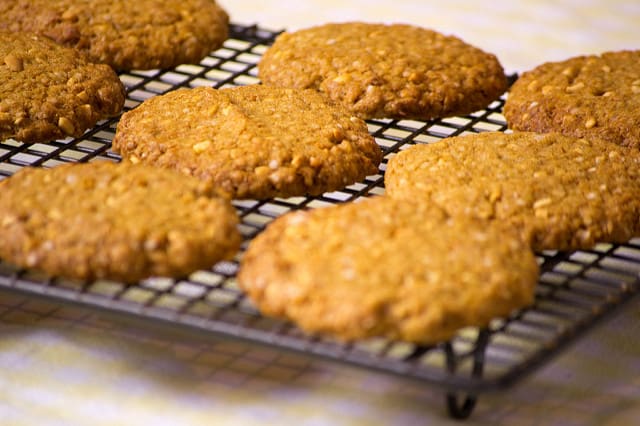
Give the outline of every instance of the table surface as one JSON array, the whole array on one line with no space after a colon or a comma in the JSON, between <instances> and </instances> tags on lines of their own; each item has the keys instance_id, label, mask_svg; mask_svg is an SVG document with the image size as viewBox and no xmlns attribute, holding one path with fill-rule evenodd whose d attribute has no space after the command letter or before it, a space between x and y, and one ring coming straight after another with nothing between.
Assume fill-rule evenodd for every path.
<instances>
[{"instance_id":1,"label":"table surface","mask_svg":"<svg viewBox=\"0 0 640 426\"><path fill-rule=\"evenodd\" d=\"M285 353L259 346L168 330L80 307L58 304L1 290L0 303L0 423L4 425L179 425L221 424L226 425L400 425L461 424L448 419L440 391L401 379ZM457 36L499 57L507 72L522 72L546 61L561 60L571 56L640 47L640 1L496 1L486 2L451 0L443 2L409 1L295 1L263 2L220 0L236 24L258 24L269 29L297 29L328 22L353 21L412 23ZM640 302L637 297L618 313L518 385L505 392L482 395L468 424L507 424L624 425L640 423Z\"/></svg>"}]
</instances>

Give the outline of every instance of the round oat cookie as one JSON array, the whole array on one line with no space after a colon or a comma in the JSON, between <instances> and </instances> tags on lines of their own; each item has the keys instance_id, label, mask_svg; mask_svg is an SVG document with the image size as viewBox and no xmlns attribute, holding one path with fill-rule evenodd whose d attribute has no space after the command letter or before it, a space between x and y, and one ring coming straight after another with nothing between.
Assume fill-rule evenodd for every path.
<instances>
[{"instance_id":1,"label":"round oat cookie","mask_svg":"<svg viewBox=\"0 0 640 426\"><path fill-rule=\"evenodd\" d=\"M67 164L50 169L25 168L0 183L0 258L22 267L40 270L52 275L84 280L109 279L132 283L150 276L184 276L198 269L210 267L219 260L233 256L239 247L241 238L237 229L238 218L229 201L221 197L203 182L180 174L143 165L119 164L104 161L84 164Z\"/></svg>"},{"instance_id":2,"label":"round oat cookie","mask_svg":"<svg viewBox=\"0 0 640 426\"><path fill-rule=\"evenodd\" d=\"M261 199L279 196L315 195L328 191L340 189L378 171L382 153L363 121L351 115L341 107L327 104L317 92L252 85L218 90L208 87L179 90L148 99L135 109L124 114L118 125L112 148L128 161L147 163L178 170L211 182L235 198L252 198Z\"/></svg>"},{"instance_id":3,"label":"round oat cookie","mask_svg":"<svg viewBox=\"0 0 640 426\"><path fill-rule=\"evenodd\" d=\"M559 62L545 63L528 72L523 73L510 89L504 108L504 114L511 129L540 132L557 132L575 137L586 138L596 138L626 146L640 148L640 68L640 50L630 51L607 52L601 55L581 56Z\"/></svg>"},{"instance_id":4,"label":"round oat cookie","mask_svg":"<svg viewBox=\"0 0 640 426\"><path fill-rule=\"evenodd\" d=\"M399 24L392 25L351 22L329 24L280 35L271 48L267 50L259 64L259 76L263 83L274 86L316 89L334 101L340 102L361 118L397 118L428 119L473 112L486 106L505 92L507 83L503 68L495 56L470 45L453 36L446 36L434 31L414 26Z\"/></svg>"},{"instance_id":5,"label":"round oat cookie","mask_svg":"<svg viewBox=\"0 0 640 426\"><path fill-rule=\"evenodd\" d=\"M69 136L80 137L87 128L93 127L98 120L117 115L122 109L125 99L124 86L112 69L107 65L90 63L84 55L72 49L60 46L45 37L22 33L13 33L0 30L0 140L11 138L27 143L43 142Z\"/></svg>"},{"instance_id":6,"label":"round oat cookie","mask_svg":"<svg viewBox=\"0 0 640 426\"><path fill-rule=\"evenodd\" d=\"M539 268L531 250L512 230L496 222L483 221L466 216L451 217L434 205L399 201L383 196L359 202L307 211L289 213L275 220L251 242L241 261L238 283L263 314L292 320L307 332L331 335L345 341L378 336L424 344L430 344L449 339L461 328L468 326L486 326L492 318L505 316L533 302Z\"/></svg>"},{"instance_id":7,"label":"round oat cookie","mask_svg":"<svg viewBox=\"0 0 640 426\"><path fill-rule=\"evenodd\" d=\"M214 0L0 0L0 29L33 32L47 36L59 43L85 52L94 61L108 64L117 70L168 68L184 63L197 63L213 50L219 48L228 36L228 15Z\"/></svg>"},{"instance_id":8,"label":"round oat cookie","mask_svg":"<svg viewBox=\"0 0 640 426\"><path fill-rule=\"evenodd\" d=\"M578 139L557 134L514 133L489 132L480 134L448 138L432 144L412 146L390 160L385 175L385 184L387 195L398 198L421 199L436 203L452 213L463 213L513 223L536 251L548 249L566 250L591 248L596 242L625 242L640 233L640 152L605 141Z\"/></svg>"}]
</instances>

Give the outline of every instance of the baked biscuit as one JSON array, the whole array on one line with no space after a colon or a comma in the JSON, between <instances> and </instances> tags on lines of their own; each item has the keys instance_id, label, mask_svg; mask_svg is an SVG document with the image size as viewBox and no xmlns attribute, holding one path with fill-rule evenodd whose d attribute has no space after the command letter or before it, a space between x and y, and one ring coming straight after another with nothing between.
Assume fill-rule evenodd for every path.
<instances>
[{"instance_id":1,"label":"baked biscuit","mask_svg":"<svg viewBox=\"0 0 640 426\"><path fill-rule=\"evenodd\" d=\"M220 197L203 182L174 172L141 165L119 164L106 162L67 164L50 169L26 168L0 182L0 258L22 267L38 269L49 274L84 280L109 279L132 283L149 276L183 276L197 269L210 267L219 260L232 256L238 250L241 238L237 229L238 217L228 200Z\"/></svg>"},{"instance_id":2,"label":"baked biscuit","mask_svg":"<svg viewBox=\"0 0 640 426\"><path fill-rule=\"evenodd\" d=\"M449 339L463 326L486 326L492 318L508 316L512 311L532 303L538 275L537 263L531 251L512 230L496 222L483 221L466 216L451 217L434 205L399 201L383 196L365 201L312 210L289 213L275 220L251 242L241 261L238 283L263 314L292 320L304 330L350 340L379 336L424 344L430 344Z\"/></svg>"},{"instance_id":3,"label":"baked biscuit","mask_svg":"<svg viewBox=\"0 0 640 426\"><path fill-rule=\"evenodd\" d=\"M600 139L626 146L640 148L640 64L640 50L630 51L608 52L601 55L581 56L558 62L545 63L528 72L523 73L511 88L504 107L504 113L510 128L517 130L541 132L557 132L575 137Z\"/></svg>"},{"instance_id":4,"label":"baked biscuit","mask_svg":"<svg viewBox=\"0 0 640 426\"><path fill-rule=\"evenodd\" d=\"M90 63L84 55L72 49L60 46L45 37L29 34L0 31L0 140L11 138L27 143L42 142L69 136L80 137L87 128L93 127L98 120L116 115L121 111L125 100L125 89L115 72L107 65Z\"/></svg>"},{"instance_id":5,"label":"baked biscuit","mask_svg":"<svg viewBox=\"0 0 640 426\"><path fill-rule=\"evenodd\" d=\"M317 89L333 101L340 102L361 118L398 118L427 119L470 113L484 107L504 93L507 87L504 71L497 58L452 36L446 36L431 30L408 25L396 24L390 25L353 22L328 24L280 35L271 48L267 50L259 64L259 77L264 84L286 87Z\"/></svg>"},{"instance_id":6,"label":"baked biscuit","mask_svg":"<svg viewBox=\"0 0 640 426\"><path fill-rule=\"evenodd\" d=\"M313 195L342 188L376 172L383 154L363 122L340 107L327 104L317 92L252 85L218 90L208 87L179 90L148 99L135 109L124 114L118 125L112 148L128 161L147 163L174 169L212 182L235 198L253 198L260 199L278 196Z\"/></svg>"},{"instance_id":7,"label":"baked biscuit","mask_svg":"<svg viewBox=\"0 0 640 426\"><path fill-rule=\"evenodd\" d=\"M461 213L513 223L521 232L523 239L530 240L534 250L555 249L559 250L586 249L598 242L624 242L640 234L640 152L605 141L578 139L557 134L513 133L488 132L475 135L448 138L432 144L412 146L390 160L385 175L386 192L389 196L436 203L452 213Z\"/></svg>"},{"instance_id":8,"label":"baked biscuit","mask_svg":"<svg viewBox=\"0 0 640 426\"><path fill-rule=\"evenodd\" d=\"M45 0L0 0L0 29L35 32L48 37L61 44L84 51L94 61L108 64L118 70L165 68L176 66L183 63L196 63L213 50L221 46L228 35L228 14L213 0Z\"/></svg>"}]
</instances>

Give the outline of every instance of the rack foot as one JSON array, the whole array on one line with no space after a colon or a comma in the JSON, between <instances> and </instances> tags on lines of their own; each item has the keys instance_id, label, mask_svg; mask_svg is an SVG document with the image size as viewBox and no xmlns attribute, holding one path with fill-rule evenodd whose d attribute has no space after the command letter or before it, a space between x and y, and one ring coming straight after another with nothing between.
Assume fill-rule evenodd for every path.
<instances>
[{"instance_id":1,"label":"rack foot","mask_svg":"<svg viewBox=\"0 0 640 426\"><path fill-rule=\"evenodd\" d=\"M446 401L448 412L450 416L455 419L461 420L466 419L470 416L474 409L478 398L474 395L469 395L465 396L463 400L460 400L457 394L453 393L448 393L446 396Z\"/></svg>"}]
</instances>

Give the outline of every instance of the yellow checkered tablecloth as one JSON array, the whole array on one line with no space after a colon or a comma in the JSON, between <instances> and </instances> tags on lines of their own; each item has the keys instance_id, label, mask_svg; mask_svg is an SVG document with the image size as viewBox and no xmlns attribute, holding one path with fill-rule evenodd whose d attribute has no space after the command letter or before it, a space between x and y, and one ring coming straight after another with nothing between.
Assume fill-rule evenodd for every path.
<instances>
[{"instance_id":1,"label":"yellow checkered tablecloth","mask_svg":"<svg viewBox=\"0 0 640 426\"><path fill-rule=\"evenodd\" d=\"M228 9L234 11L233 18L240 23L258 23L270 29L298 29L331 21L403 22L418 25L461 37L467 42L497 55L508 72L521 72L534 67L542 62L560 60L571 56L623 49L637 49L640 45L640 33L638 26L640 15L640 2L632 0L569 0L485 1L465 0L429 1L413 0L381 1L353 0L348 1L264 2L258 7L256 2L244 1L229 2Z\"/></svg>"},{"instance_id":2,"label":"yellow checkered tablecloth","mask_svg":"<svg viewBox=\"0 0 640 426\"><path fill-rule=\"evenodd\" d=\"M164 329L160 324L152 325L99 313L87 308L64 306L2 291L0 298L0 425L100 426L127 425L368 425L460 425L446 416L442 394L415 382L310 359L259 346ZM621 313L534 375L506 392L482 395L468 425L633 425L640 419L640 348L637 344L640 334L640 300L635 300Z\"/></svg>"},{"instance_id":3,"label":"yellow checkered tablecloth","mask_svg":"<svg viewBox=\"0 0 640 426\"><path fill-rule=\"evenodd\" d=\"M447 418L441 394L417 383L280 352L273 349L165 329L159 324L143 324L84 308L62 305L0 291L0 425L397 425L460 424ZM508 72L522 72L546 61L559 60L570 56L627 48L640 48L640 1L473 1L449 0L445 2L407 1L291 1L266 2L220 0L234 22L245 24L257 23L268 29L297 29L331 21L408 22L459 36L468 42L497 55ZM540 371L506 393L482 395L469 424L631 425L640 423L640 305L636 299L611 321L599 327Z\"/></svg>"}]
</instances>

